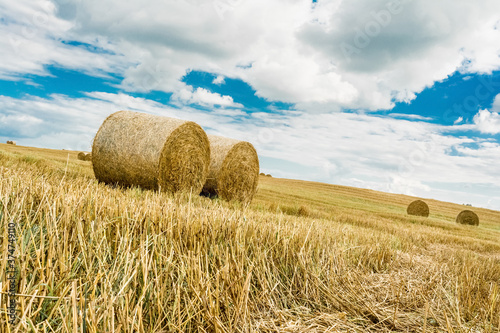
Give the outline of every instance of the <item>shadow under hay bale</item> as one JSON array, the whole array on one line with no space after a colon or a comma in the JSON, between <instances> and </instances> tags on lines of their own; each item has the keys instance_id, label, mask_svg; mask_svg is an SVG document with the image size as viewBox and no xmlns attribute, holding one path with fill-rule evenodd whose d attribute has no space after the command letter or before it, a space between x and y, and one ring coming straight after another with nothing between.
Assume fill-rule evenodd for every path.
<instances>
[{"instance_id":1,"label":"shadow under hay bale","mask_svg":"<svg viewBox=\"0 0 500 333\"><path fill-rule=\"evenodd\" d=\"M7 144L16 145L16 141L13 141L10 140L6 141Z\"/></svg>"},{"instance_id":2,"label":"shadow under hay bale","mask_svg":"<svg viewBox=\"0 0 500 333\"><path fill-rule=\"evenodd\" d=\"M94 174L99 181L110 184L118 184L124 186L139 186L146 189L160 189L167 192L188 191L200 193L206 180L210 161L210 145L206 134L202 128L194 122L128 111L120 111L110 115L103 123L95 136L92 149L92 158Z\"/></svg>"},{"instance_id":3,"label":"shadow under hay bale","mask_svg":"<svg viewBox=\"0 0 500 333\"><path fill-rule=\"evenodd\" d=\"M457 223L463 224L472 225L476 226L479 225L479 218L477 214L470 210L464 210L458 214L456 220Z\"/></svg>"},{"instance_id":4,"label":"shadow under hay bale","mask_svg":"<svg viewBox=\"0 0 500 333\"><path fill-rule=\"evenodd\" d=\"M86 156L86 153L82 152L79 152L77 156L78 160L80 160L84 161Z\"/></svg>"},{"instance_id":5,"label":"shadow under hay bale","mask_svg":"<svg viewBox=\"0 0 500 333\"><path fill-rule=\"evenodd\" d=\"M420 200L415 200L408 206L407 210L407 214L409 215L427 217L429 216L429 208L427 204L424 201Z\"/></svg>"},{"instance_id":6,"label":"shadow under hay bale","mask_svg":"<svg viewBox=\"0 0 500 333\"><path fill-rule=\"evenodd\" d=\"M253 145L248 142L241 141L213 135L209 135L211 155L210 171L203 189L203 195L216 195L225 200L236 200L245 203L251 202L256 191L259 175L259 162L257 153Z\"/></svg>"}]
</instances>

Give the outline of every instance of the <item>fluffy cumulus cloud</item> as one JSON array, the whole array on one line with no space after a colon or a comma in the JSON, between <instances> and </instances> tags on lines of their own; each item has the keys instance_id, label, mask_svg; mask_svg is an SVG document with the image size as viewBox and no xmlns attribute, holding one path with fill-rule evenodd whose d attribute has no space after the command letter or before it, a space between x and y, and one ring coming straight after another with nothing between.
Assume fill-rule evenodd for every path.
<instances>
[{"instance_id":1,"label":"fluffy cumulus cloud","mask_svg":"<svg viewBox=\"0 0 500 333\"><path fill-rule=\"evenodd\" d=\"M415 93L458 70L473 72L490 72L500 66L499 49L494 41L500 40L500 30L496 29L500 16L500 3L495 0L485 0L480 7L465 0L428 1L396 0L357 0L353 1L321 0L314 4L307 0L253 1L242 0L182 1L167 2L155 0L121 3L112 0L79 2L76 19L78 35L98 34L119 42L122 52L137 62L137 66L128 69L124 84L138 86L145 75L144 68L158 68L159 88L170 91L178 89L176 85L187 69L195 69L242 78L256 89L257 95L270 100L294 103L305 109L312 109L318 104L326 104L330 107L377 109L391 107L395 101L409 101L415 98ZM356 50L351 54L342 51L347 44Z\"/></svg>"},{"instance_id":2,"label":"fluffy cumulus cloud","mask_svg":"<svg viewBox=\"0 0 500 333\"><path fill-rule=\"evenodd\" d=\"M474 117L474 122L476 125L478 130L483 133L490 134L496 134L500 133L500 116L498 112L486 110L480 110Z\"/></svg>"},{"instance_id":3,"label":"fluffy cumulus cloud","mask_svg":"<svg viewBox=\"0 0 500 333\"><path fill-rule=\"evenodd\" d=\"M84 44L81 38L79 44L66 43L71 40L72 31L77 23L65 20L57 16L57 5L49 0L20 0L13 2L5 2L0 5L0 35L0 46L2 52L0 56L0 79L17 80L25 79L25 74L40 75L50 75L45 66L52 65L82 71L90 75L103 76L113 72L119 72L125 70L127 61L122 56L111 53L112 46L107 52L96 52L109 44L102 38L93 38L92 44Z\"/></svg>"},{"instance_id":4,"label":"fluffy cumulus cloud","mask_svg":"<svg viewBox=\"0 0 500 333\"><path fill-rule=\"evenodd\" d=\"M496 96L496 97L493 103L491 110L486 110L488 109L481 110L474 116L473 120L477 130L482 133L491 134L496 134L500 133L500 94Z\"/></svg>"},{"instance_id":5,"label":"fluffy cumulus cloud","mask_svg":"<svg viewBox=\"0 0 500 333\"><path fill-rule=\"evenodd\" d=\"M174 102L179 102L179 104L196 104L204 106L211 106L234 107L238 107L242 108L243 105L234 102L232 97L227 95L221 95L217 93L213 93L203 88L197 88L195 91L191 86L187 86L181 90L177 93L172 98Z\"/></svg>"},{"instance_id":6,"label":"fluffy cumulus cloud","mask_svg":"<svg viewBox=\"0 0 500 333\"><path fill-rule=\"evenodd\" d=\"M500 39L500 31L495 27L500 18L498 13L500 6L498 1L486 1L479 7L464 0L427 1L399 0L392 1L376 0L356 0L354 1L340 1L334 7L329 1L319 1L315 9L323 15L317 19L302 26L299 35L302 41L332 60L337 66L336 72L363 92L356 101L356 106L368 108L390 108L394 101L410 101L415 97L415 93L446 77L458 69L473 72L490 72L500 66L499 45L493 41ZM331 15L323 14L329 10Z\"/></svg>"},{"instance_id":7,"label":"fluffy cumulus cloud","mask_svg":"<svg viewBox=\"0 0 500 333\"><path fill-rule=\"evenodd\" d=\"M407 0L320 0L314 3L309 0L208 0L143 1L91 0L21 0L1 5L2 21L2 49L7 50L0 63L0 76L11 77L23 73L44 74L44 65L53 64L94 73L114 72L124 76L121 87L129 91L159 90L177 93L187 88L180 81L189 70L207 71L225 77L241 78L252 86L260 96L269 100L294 103L303 110L374 109L390 108L395 101L411 101L418 92L456 71L488 73L500 67L499 46L495 41L500 40L500 1L484 0L479 6L466 0L421 1ZM69 40L78 41L94 49L64 42Z\"/></svg>"}]
</instances>

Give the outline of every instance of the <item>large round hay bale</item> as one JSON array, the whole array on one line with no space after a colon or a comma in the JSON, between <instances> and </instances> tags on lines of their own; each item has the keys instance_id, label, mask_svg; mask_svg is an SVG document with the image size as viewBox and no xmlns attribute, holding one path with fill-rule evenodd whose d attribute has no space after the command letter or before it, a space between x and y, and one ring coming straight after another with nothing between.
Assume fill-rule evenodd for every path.
<instances>
[{"instance_id":1,"label":"large round hay bale","mask_svg":"<svg viewBox=\"0 0 500 333\"><path fill-rule=\"evenodd\" d=\"M85 154L84 160L87 161L92 161L92 154L90 153L86 153L88 154Z\"/></svg>"},{"instance_id":2,"label":"large round hay bale","mask_svg":"<svg viewBox=\"0 0 500 333\"><path fill-rule=\"evenodd\" d=\"M86 155L87 154L83 152L79 152L77 156L78 160L83 160L84 162Z\"/></svg>"},{"instance_id":3,"label":"large round hay bale","mask_svg":"<svg viewBox=\"0 0 500 333\"><path fill-rule=\"evenodd\" d=\"M424 201L420 200L416 200L411 203L410 204L407 209L407 213L408 215L419 216L428 217L429 215L429 208L427 204Z\"/></svg>"},{"instance_id":4,"label":"large round hay bale","mask_svg":"<svg viewBox=\"0 0 500 333\"><path fill-rule=\"evenodd\" d=\"M206 134L202 128L194 122L128 111L120 111L110 115L103 123L94 138L92 150L92 158L94 174L99 181L110 184L117 184L127 186L136 185L148 189L157 189L168 192L189 191L200 193L206 180L210 159L210 145Z\"/></svg>"},{"instance_id":5,"label":"large round hay bale","mask_svg":"<svg viewBox=\"0 0 500 333\"><path fill-rule=\"evenodd\" d=\"M213 135L209 135L211 155L211 160L209 174L206 182L203 188L204 193L217 196L225 200L236 200L245 203L249 203L253 198L257 187L259 176L259 162L257 153L253 145L248 142L241 141Z\"/></svg>"},{"instance_id":6,"label":"large round hay bale","mask_svg":"<svg viewBox=\"0 0 500 333\"><path fill-rule=\"evenodd\" d=\"M456 222L462 224L472 225L476 226L479 225L479 218L477 214L470 210L463 210L463 211L459 213L456 219Z\"/></svg>"}]
</instances>

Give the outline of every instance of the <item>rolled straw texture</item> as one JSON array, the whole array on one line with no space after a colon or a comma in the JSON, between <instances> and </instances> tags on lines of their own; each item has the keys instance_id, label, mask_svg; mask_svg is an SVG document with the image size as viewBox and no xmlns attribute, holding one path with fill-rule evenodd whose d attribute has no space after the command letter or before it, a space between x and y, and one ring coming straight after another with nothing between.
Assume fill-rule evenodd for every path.
<instances>
[{"instance_id":1,"label":"rolled straw texture","mask_svg":"<svg viewBox=\"0 0 500 333\"><path fill-rule=\"evenodd\" d=\"M210 143L211 159L209 174L203 190L204 193L216 195L223 199L228 201L235 200L245 203L251 202L256 191L259 177L259 162L257 153L253 145L248 142L212 135L208 135Z\"/></svg>"},{"instance_id":2,"label":"rolled straw texture","mask_svg":"<svg viewBox=\"0 0 500 333\"><path fill-rule=\"evenodd\" d=\"M202 128L194 122L128 111L120 111L110 115L102 124L94 139L92 150L92 158L94 173L98 180L110 184L117 184L125 186L135 185L148 189L158 189L169 192L190 191L200 193L206 180L210 159L210 145L206 134Z\"/></svg>"},{"instance_id":3,"label":"rolled straw texture","mask_svg":"<svg viewBox=\"0 0 500 333\"><path fill-rule=\"evenodd\" d=\"M408 206L407 210L407 214L410 215L428 217L429 215L429 208L427 204L424 201L420 200L415 200Z\"/></svg>"}]
</instances>

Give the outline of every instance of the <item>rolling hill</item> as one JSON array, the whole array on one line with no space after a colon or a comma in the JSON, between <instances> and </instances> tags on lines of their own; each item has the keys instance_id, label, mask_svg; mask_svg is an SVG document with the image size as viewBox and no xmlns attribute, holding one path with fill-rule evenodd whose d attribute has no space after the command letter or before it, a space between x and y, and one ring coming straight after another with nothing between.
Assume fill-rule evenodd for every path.
<instances>
[{"instance_id":1,"label":"rolling hill","mask_svg":"<svg viewBox=\"0 0 500 333\"><path fill-rule=\"evenodd\" d=\"M417 198L350 187L261 176L257 194L249 207L185 193L173 195L134 188L121 188L99 184L93 176L91 162L78 160L76 151L54 150L0 144L0 199L2 238L0 332L148 332L495 332L500 332L500 212L427 199L430 210L429 218L407 216L405 207ZM8 324L8 281L6 277L9 221L16 224L16 267L19 272L16 293L18 319L14 325ZM472 209L480 216L480 226L474 227L455 223L456 214L465 209Z\"/></svg>"}]
</instances>

